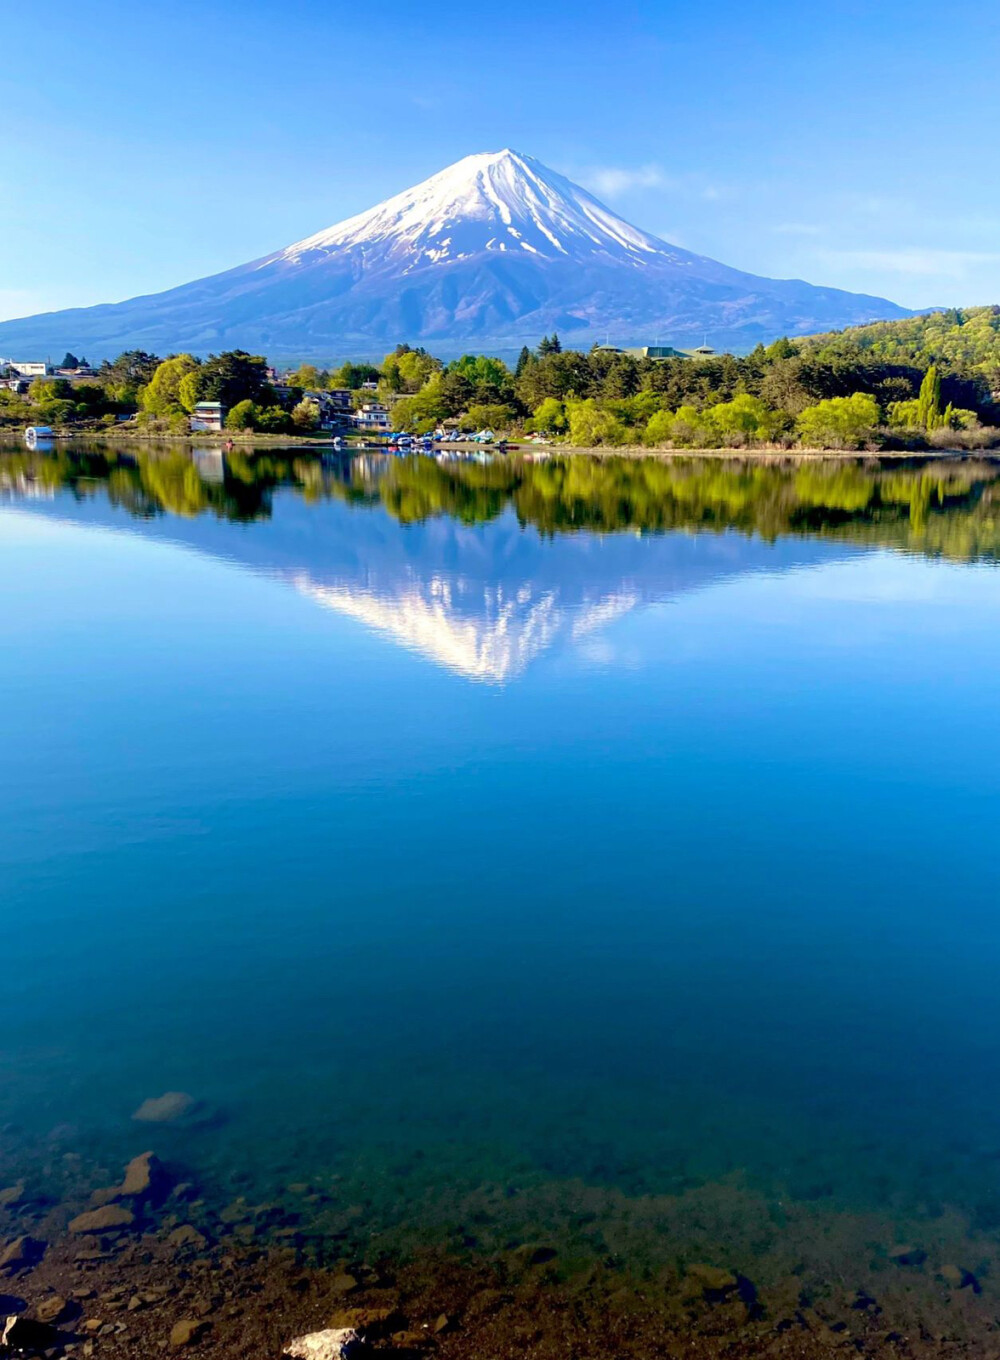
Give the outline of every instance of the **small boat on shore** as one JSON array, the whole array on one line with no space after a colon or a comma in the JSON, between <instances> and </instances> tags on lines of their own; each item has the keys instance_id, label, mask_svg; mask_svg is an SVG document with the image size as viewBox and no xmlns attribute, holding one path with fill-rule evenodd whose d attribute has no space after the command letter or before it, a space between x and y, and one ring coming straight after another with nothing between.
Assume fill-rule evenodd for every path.
<instances>
[{"instance_id":1,"label":"small boat on shore","mask_svg":"<svg viewBox=\"0 0 1000 1360\"><path fill-rule=\"evenodd\" d=\"M50 441L54 436L54 431L51 426L39 425L39 426L27 426L24 432L25 442L29 448L37 448L40 442Z\"/></svg>"}]
</instances>

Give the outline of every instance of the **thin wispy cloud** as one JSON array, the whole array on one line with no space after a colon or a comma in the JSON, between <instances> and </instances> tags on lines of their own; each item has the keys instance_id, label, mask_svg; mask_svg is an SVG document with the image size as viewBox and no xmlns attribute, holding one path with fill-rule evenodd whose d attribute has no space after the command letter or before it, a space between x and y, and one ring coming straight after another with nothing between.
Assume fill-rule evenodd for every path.
<instances>
[{"instance_id":1,"label":"thin wispy cloud","mask_svg":"<svg viewBox=\"0 0 1000 1360\"><path fill-rule=\"evenodd\" d=\"M980 267L1000 263L1000 252L986 251L970 251L924 248L905 248L894 250L870 249L838 250L824 250L816 253L827 264L839 267L849 267L888 272L914 277L928 277L966 279Z\"/></svg>"},{"instance_id":2,"label":"thin wispy cloud","mask_svg":"<svg viewBox=\"0 0 1000 1360\"><path fill-rule=\"evenodd\" d=\"M658 190L689 199L719 201L732 197L732 191L726 186L702 181L691 176L673 175L655 162L634 167L620 166L597 166L582 169L570 176L600 197L614 199L637 191Z\"/></svg>"},{"instance_id":3,"label":"thin wispy cloud","mask_svg":"<svg viewBox=\"0 0 1000 1360\"><path fill-rule=\"evenodd\" d=\"M634 190L672 187L674 181L655 163L635 168L615 167L596 167L584 173L581 177L584 186L608 197L615 197Z\"/></svg>"}]
</instances>

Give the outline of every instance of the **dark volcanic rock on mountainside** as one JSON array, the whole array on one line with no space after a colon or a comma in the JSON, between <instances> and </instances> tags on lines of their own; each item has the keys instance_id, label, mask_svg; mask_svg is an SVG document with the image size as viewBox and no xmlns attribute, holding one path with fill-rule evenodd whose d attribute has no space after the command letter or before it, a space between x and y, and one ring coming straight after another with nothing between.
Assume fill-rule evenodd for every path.
<instances>
[{"instance_id":1,"label":"dark volcanic rock on mountainside","mask_svg":"<svg viewBox=\"0 0 1000 1360\"><path fill-rule=\"evenodd\" d=\"M378 206L257 261L152 296L0 323L0 353L22 358L43 356L70 348L97 360L137 346L164 354L185 349L200 354L239 346L277 358L326 360L377 353L401 341L426 343L445 353L467 348L510 350L555 329L566 343L587 347L596 342L698 344L706 336L715 347L747 348L783 334L801 334L911 314L887 300L789 280L759 278L682 249L630 225L580 187L528 156L506 150L468 157Z\"/></svg>"}]
</instances>

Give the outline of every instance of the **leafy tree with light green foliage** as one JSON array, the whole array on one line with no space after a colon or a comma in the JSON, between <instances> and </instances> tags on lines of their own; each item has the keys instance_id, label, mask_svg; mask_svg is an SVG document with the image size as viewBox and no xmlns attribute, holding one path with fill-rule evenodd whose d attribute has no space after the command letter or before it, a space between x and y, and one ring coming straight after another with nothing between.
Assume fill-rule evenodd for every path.
<instances>
[{"instance_id":1,"label":"leafy tree with light green foliage","mask_svg":"<svg viewBox=\"0 0 1000 1360\"><path fill-rule=\"evenodd\" d=\"M278 405L268 405L259 410L256 422L256 429L261 432L272 433L288 433L291 428L291 418L288 412Z\"/></svg>"},{"instance_id":2,"label":"leafy tree with light green foliage","mask_svg":"<svg viewBox=\"0 0 1000 1360\"><path fill-rule=\"evenodd\" d=\"M434 375L442 370L443 366L440 360L429 354L423 349L412 349L399 354L392 361L395 365L402 383L401 390L407 393L414 393L420 390Z\"/></svg>"},{"instance_id":3,"label":"leafy tree with light green foliage","mask_svg":"<svg viewBox=\"0 0 1000 1360\"><path fill-rule=\"evenodd\" d=\"M581 401L570 400L565 404L569 423L569 434L571 443L580 447L591 447L604 445L617 446L627 442L628 431L624 424L609 412L601 409L597 401L592 398Z\"/></svg>"},{"instance_id":4,"label":"leafy tree with light green foliage","mask_svg":"<svg viewBox=\"0 0 1000 1360\"><path fill-rule=\"evenodd\" d=\"M887 423L891 428L917 430L920 424L920 403L917 397L912 399L890 403L887 410Z\"/></svg>"},{"instance_id":5,"label":"leafy tree with light green foliage","mask_svg":"<svg viewBox=\"0 0 1000 1360\"><path fill-rule=\"evenodd\" d=\"M683 404L678 409L673 418L670 437L673 444L682 447L699 447L703 448L718 447L722 442L721 435L710 412L701 410L690 404Z\"/></svg>"},{"instance_id":6,"label":"leafy tree with light green foliage","mask_svg":"<svg viewBox=\"0 0 1000 1360\"><path fill-rule=\"evenodd\" d=\"M479 404L507 404L515 398L513 376L502 361L492 356L467 354L447 366L446 375L452 382L461 381L469 385L475 402Z\"/></svg>"},{"instance_id":7,"label":"leafy tree with light green foliage","mask_svg":"<svg viewBox=\"0 0 1000 1360\"><path fill-rule=\"evenodd\" d=\"M186 412L191 413L202 398L203 386L201 369L197 368L184 374L179 383L177 397L179 404Z\"/></svg>"},{"instance_id":8,"label":"leafy tree with light green foliage","mask_svg":"<svg viewBox=\"0 0 1000 1360\"><path fill-rule=\"evenodd\" d=\"M750 441L757 440L766 441L774 439L787 422L784 412L771 410L760 398L747 394L740 394L728 402L715 404L710 410L710 415L724 440L736 437Z\"/></svg>"},{"instance_id":9,"label":"leafy tree with light green foliage","mask_svg":"<svg viewBox=\"0 0 1000 1360\"><path fill-rule=\"evenodd\" d=\"M248 399L244 399L233 407L226 416L225 425L227 429L234 431L257 430L260 416L260 410L254 402Z\"/></svg>"},{"instance_id":10,"label":"leafy tree with light green foliage","mask_svg":"<svg viewBox=\"0 0 1000 1360\"><path fill-rule=\"evenodd\" d=\"M942 422L941 397L941 381L938 367L932 364L927 370L922 381L917 401L917 425L924 430L938 428Z\"/></svg>"},{"instance_id":11,"label":"leafy tree with light green foliage","mask_svg":"<svg viewBox=\"0 0 1000 1360\"><path fill-rule=\"evenodd\" d=\"M563 434L568 430L569 426L565 403L553 397L548 397L537 407L529 423L532 429L541 433L554 435Z\"/></svg>"},{"instance_id":12,"label":"leafy tree with light green foliage","mask_svg":"<svg viewBox=\"0 0 1000 1360\"><path fill-rule=\"evenodd\" d=\"M289 385L303 389L314 390L321 390L326 387L329 381L329 375L325 370L321 370L314 364L302 364L288 379Z\"/></svg>"},{"instance_id":13,"label":"leafy tree with light green foliage","mask_svg":"<svg viewBox=\"0 0 1000 1360\"><path fill-rule=\"evenodd\" d=\"M872 437L879 423L880 413L878 404L873 397L864 393L855 393L848 397L836 397L827 399L807 408L798 416L797 429L802 444L822 447L856 448Z\"/></svg>"},{"instance_id":14,"label":"leafy tree with light green foliage","mask_svg":"<svg viewBox=\"0 0 1000 1360\"><path fill-rule=\"evenodd\" d=\"M292 422L298 431L304 433L317 429L320 422L320 410L317 402L307 399L303 399L293 409L291 413Z\"/></svg>"},{"instance_id":15,"label":"leafy tree with light green foliage","mask_svg":"<svg viewBox=\"0 0 1000 1360\"><path fill-rule=\"evenodd\" d=\"M651 446L660 446L668 444L672 438L672 431L675 417L671 411L661 409L651 415L643 433L643 442Z\"/></svg>"},{"instance_id":16,"label":"leafy tree with light green foliage","mask_svg":"<svg viewBox=\"0 0 1000 1360\"><path fill-rule=\"evenodd\" d=\"M511 406L500 404L478 404L470 407L459 419L459 429L466 431L478 431L484 429L491 429L497 432L508 430L513 422L515 413Z\"/></svg>"},{"instance_id":17,"label":"leafy tree with light green foliage","mask_svg":"<svg viewBox=\"0 0 1000 1360\"><path fill-rule=\"evenodd\" d=\"M198 360L190 354L182 354L166 359L160 363L146 387L142 389L140 400L143 411L153 416L166 417L183 413L184 409L180 396L181 383L186 375L196 372L200 366Z\"/></svg>"},{"instance_id":18,"label":"leafy tree with light green foliage","mask_svg":"<svg viewBox=\"0 0 1000 1360\"><path fill-rule=\"evenodd\" d=\"M448 416L448 403L442 399L439 382L430 382L418 393L402 398L393 405L391 419L396 428L413 433L425 433L434 429L438 422Z\"/></svg>"}]
</instances>

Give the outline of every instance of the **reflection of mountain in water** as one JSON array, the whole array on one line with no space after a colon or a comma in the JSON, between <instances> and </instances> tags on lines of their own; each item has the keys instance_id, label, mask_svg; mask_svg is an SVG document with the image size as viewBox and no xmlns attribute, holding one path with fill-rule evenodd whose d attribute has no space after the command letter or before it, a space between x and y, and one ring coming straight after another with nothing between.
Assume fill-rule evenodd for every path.
<instances>
[{"instance_id":1,"label":"reflection of mountain in water","mask_svg":"<svg viewBox=\"0 0 1000 1360\"><path fill-rule=\"evenodd\" d=\"M71 452L46 461L0 460L0 481L21 501L42 485L58 489L54 501L31 501L32 511L176 541L284 580L322 606L346 614L467 677L500 682L519 676L542 652L574 644L633 609L749 571L786 569L823 562L866 546L885 545L959 556L996 554L996 529L991 500L997 472L991 464L928 464L912 468L854 464L767 467L707 461L669 464L653 460L561 460L542 466L509 460L486 467L441 467L429 461L336 464L283 455L213 461L210 478L188 454L131 458Z\"/></svg>"},{"instance_id":2,"label":"reflection of mountain in water","mask_svg":"<svg viewBox=\"0 0 1000 1360\"><path fill-rule=\"evenodd\" d=\"M643 536L578 534L547 539L531 528L523 529L510 509L491 522L469 527L445 518L405 527L379 507L353 507L337 502L307 503L289 490L274 496L271 519L246 525L207 519L132 519L100 497L77 501L67 495L30 503L31 512L74 522L130 530L146 537L177 542L284 580L322 606L352 617L468 678L500 682L519 676L542 652L576 643L631 610L750 570L783 570L844 555L844 548L795 540L771 545L732 534Z\"/></svg>"}]
</instances>

